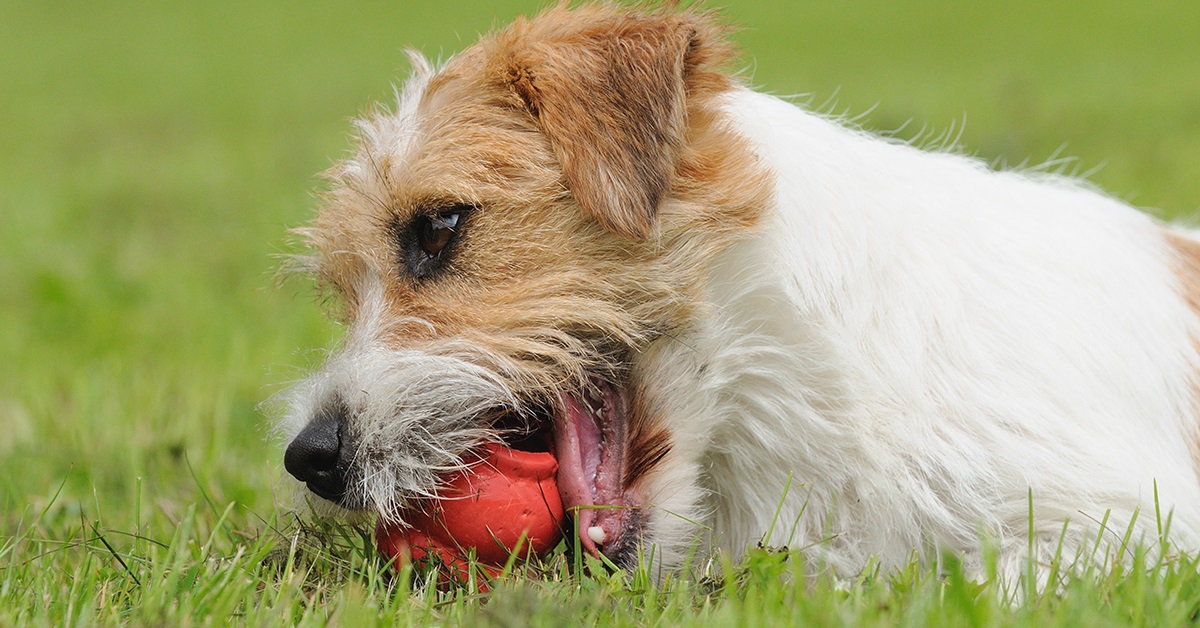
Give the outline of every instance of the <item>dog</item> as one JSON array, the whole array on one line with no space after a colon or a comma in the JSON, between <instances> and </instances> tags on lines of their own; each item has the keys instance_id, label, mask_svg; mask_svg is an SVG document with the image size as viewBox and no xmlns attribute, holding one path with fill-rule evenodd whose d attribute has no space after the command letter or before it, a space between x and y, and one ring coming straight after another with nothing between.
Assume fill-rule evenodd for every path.
<instances>
[{"instance_id":1,"label":"dog","mask_svg":"<svg viewBox=\"0 0 1200 628\"><path fill-rule=\"evenodd\" d=\"M313 250L297 262L331 293L347 332L324 365L291 389L281 426L287 470L335 512L366 513L402 525L402 512L436 496L443 477L470 464L470 452L490 441L550 451L559 460L558 485L582 549L626 568L649 556L668 571L714 551L738 556L757 543L802 549L812 564L849 576L869 566L892 568L950 553L981 569L986 546L996 548L998 575L1016 580L1032 561L1118 551L1123 536L1151 544L1168 527L1171 553L1200 547L1200 242L1072 178L1037 172L996 171L966 156L877 137L745 86L728 68L735 54L720 16L694 8L646 9L603 4L553 8L488 35L436 69L418 55L393 111L376 110L357 123L357 151L329 172L330 188L314 221L300 232Z\"/></svg>"}]
</instances>

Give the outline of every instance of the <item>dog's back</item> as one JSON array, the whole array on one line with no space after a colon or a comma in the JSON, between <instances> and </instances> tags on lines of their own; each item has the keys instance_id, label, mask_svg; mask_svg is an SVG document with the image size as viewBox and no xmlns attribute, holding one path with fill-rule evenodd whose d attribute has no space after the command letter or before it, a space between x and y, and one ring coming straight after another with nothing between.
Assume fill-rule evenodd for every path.
<instances>
[{"instance_id":1,"label":"dog's back","mask_svg":"<svg viewBox=\"0 0 1200 628\"><path fill-rule=\"evenodd\" d=\"M718 265L712 281L719 312L702 344L713 354L708 364L736 364L718 393L726 454L709 474L730 548L755 540L776 516L785 530L799 517L802 534L780 543L830 538L825 556L843 568L861 567L873 552L898 563L924 545L965 548L978 544L980 532L1006 546L1010 569L1017 570L1032 516L1042 544L1052 553L1069 519L1068 543L1094 534L1099 520L1119 539L1136 514L1142 531L1155 529L1156 507L1174 512L1171 540L1193 549L1200 538L1200 486L1197 482L1197 347L1195 245L1151 218L1074 180L1038 173L996 172L960 155L927 152L853 131L769 96L739 90L726 108L775 175L775 203L762 228ZM787 467L794 483L782 512L775 513L784 480L754 481ZM745 359L750 344L760 355Z\"/></svg>"}]
</instances>

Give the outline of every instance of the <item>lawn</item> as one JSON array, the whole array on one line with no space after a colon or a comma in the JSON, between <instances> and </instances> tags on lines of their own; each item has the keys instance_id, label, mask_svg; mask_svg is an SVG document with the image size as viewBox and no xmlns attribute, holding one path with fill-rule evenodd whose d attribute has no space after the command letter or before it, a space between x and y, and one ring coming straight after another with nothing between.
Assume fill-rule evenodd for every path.
<instances>
[{"instance_id":1,"label":"lawn","mask_svg":"<svg viewBox=\"0 0 1200 628\"><path fill-rule=\"evenodd\" d=\"M280 447L271 440L268 397L317 363L342 330L324 321L305 280L274 285L275 254L292 249L285 232L312 216L320 172L346 151L350 117L392 94L392 84L407 74L404 46L444 59L496 24L537 9L537 2L356 3L126 2L65 3L10 0L0 4L0 349L0 624L184 623L424 623L428 622L742 624L769 622L954 624L974 623L1178 623L1193 619L1200 604L1200 581L1189 559L1151 570L1116 568L1013 607L996 587L965 582L954 568L865 575L854 582L779 577L800 569L798 555L758 551L746 565L658 587L639 574L583 577L552 561L545 579L507 583L484 597L409 586L385 573L359 529L313 527L289 510ZM729 6L753 85L923 144L957 139L963 149L999 166L1060 160L1113 194L1164 217L1186 219L1200 212L1200 4L1193 0L995 3L782 0Z\"/></svg>"}]
</instances>

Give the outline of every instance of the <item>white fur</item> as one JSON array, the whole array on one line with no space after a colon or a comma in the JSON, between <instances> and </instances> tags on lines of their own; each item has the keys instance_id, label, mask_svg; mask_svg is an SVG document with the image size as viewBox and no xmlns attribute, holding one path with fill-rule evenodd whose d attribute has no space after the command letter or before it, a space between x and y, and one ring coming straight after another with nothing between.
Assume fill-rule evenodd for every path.
<instances>
[{"instance_id":1,"label":"white fur","mask_svg":"<svg viewBox=\"0 0 1200 628\"><path fill-rule=\"evenodd\" d=\"M486 351L459 343L443 343L439 354L417 349L391 349L385 343L386 333L399 327L429 325L421 320L388 320L381 281L376 277L365 277L357 291L362 305L341 349L319 370L288 392L289 410L278 429L289 443L311 419L339 399L352 417L346 424L344 439L351 439L356 445L353 480L348 484L356 502L391 521L400 521L401 511L418 498L436 498L439 484L449 472L465 467L461 455L479 444L497 437L479 418L498 408L517 409L519 403L499 376ZM327 503L318 503L320 509L329 510Z\"/></svg>"},{"instance_id":2,"label":"white fur","mask_svg":"<svg viewBox=\"0 0 1200 628\"><path fill-rule=\"evenodd\" d=\"M675 448L671 471L658 478L651 492L664 513L655 517L652 539L669 548L686 527L676 515L704 521L714 544L739 553L774 527L769 544L805 547L840 574L854 574L876 557L884 568L906 564L915 550L957 551L977 567L981 535L999 544L1001 575L1016 578L1027 554L1031 493L1037 557L1047 561L1062 537L1068 559L1097 535L1098 522L1111 512L1105 538L1116 543L1138 513L1135 538L1153 539L1156 485L1164 517L1173 510L1171 541L1188 550L1200 548L1200 490L1191 450L1197 439L1190 384L1196 375L1195 320L1183 300L1160 223L1129 207L1062 177L990 171L981 163L956 155L925 152L848 129L775 98L742 89L730 97L726 111L776 176L775 205L764 228L716 262L707 287L713 313L690 338L661 340L637 365L670 419Z\"/></svg>"}]
</instances>

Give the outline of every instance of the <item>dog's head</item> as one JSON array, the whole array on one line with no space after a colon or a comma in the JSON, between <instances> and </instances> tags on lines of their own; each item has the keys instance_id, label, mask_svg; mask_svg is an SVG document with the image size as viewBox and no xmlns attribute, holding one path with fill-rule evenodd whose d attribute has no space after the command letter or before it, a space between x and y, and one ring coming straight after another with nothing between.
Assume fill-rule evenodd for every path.
<instances>
[{"instance_id":1,"label":"dog's head","mask_svg":"<svg viewBox=\"0 0 1200 628\"><path fill-rule=\"evenodd\" d=\"M291 394L292 408L281 429L287 439L286 467L317 495L345 509L371 512L392 521L418 500L436 496L441 477L465 464L467 453L490 441L554 452L559 460L559 487L580 531L598 525L604 532L601 547L584 533L583 546L620 561L632 558L658 491L655 478L671 463L675 427L648 393L664 386L642 359L655 343L681 337L704 313L704 277L714 257L757 223L770 186L746 143L722 121L722 96L736 87L719 69L731 56L720 26L706 13L631 10L607 6L572 10L556 8L485 38L435 71L419 58L394 112L379 112L358 123L358 154L334 168L325 206L304 234L316 252L305 263L340 305L337 316L349 327L341 348Z\"/></svg>"}]
</instances>

